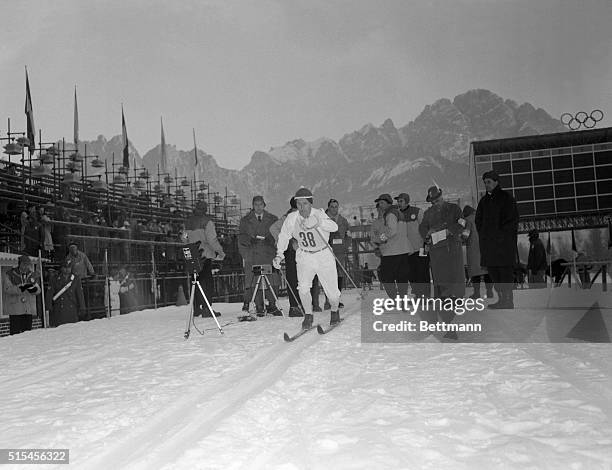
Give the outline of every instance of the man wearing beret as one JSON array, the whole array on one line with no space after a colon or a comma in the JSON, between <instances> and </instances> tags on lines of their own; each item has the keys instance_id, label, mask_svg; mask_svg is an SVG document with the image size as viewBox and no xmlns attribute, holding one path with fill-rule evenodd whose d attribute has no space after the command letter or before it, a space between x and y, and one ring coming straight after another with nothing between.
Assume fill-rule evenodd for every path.
<instances>
[{"instance_id":1,"label":"man wearing beret","mask_svg":"<svg viewBox=\"0 0 612 470\"><path fill-rule=\"evenodd\" d=\"M477 208L475 222L479 237L481 257L481 264L486 267L488 272L492 279L499 298L498 302L488 305L488 308L497 309L514 309L513 298L513 287L514 283L513 270L517 257L517 237L519 216L516 202L511 194L501 188L499 182L499 177L495 171L487 171L482 177L486 189L486 193L479 202Z\"/></svg>"},{"instance_id":2,"label":"man wearing beret","mask_svg":"<svg viewBox=\"0 0 612 470\"><path fill-rule=\"evenodd\" d=\"M276 245L274 237L270 232L270 228L279 218L265 210L266 204L262 196L258 195L252 199L252 210L240 220L238 240L239 250L244 260L245 288L243 311L248 311L256 281L252 271L253 265L271 265L276 252ZM268 304L267 310L260 288L255 298L256 312L260 317L268 313L275 315L282 315L275 302L274 297L270 291L270 286L265 285ZM277 272L266 276L275 288L279 284Z\"/></svg>"},{"instance_id":3,"label":"man wearing beret","mask_svg":"<svg viewBox=\"0 0 612 470\"><path fill-rule=\"evenodd\" d=\"M9 321L10 335L18 334L32 329L32 317L37 315L36 296L41 293L38 277L33 271L33 266L30 258L26 255L21 255L18 260L18 266L5 272L2 278L3 297L4 303L3 307L5 315L9 315Z\"/></svg>"}]
</instances>

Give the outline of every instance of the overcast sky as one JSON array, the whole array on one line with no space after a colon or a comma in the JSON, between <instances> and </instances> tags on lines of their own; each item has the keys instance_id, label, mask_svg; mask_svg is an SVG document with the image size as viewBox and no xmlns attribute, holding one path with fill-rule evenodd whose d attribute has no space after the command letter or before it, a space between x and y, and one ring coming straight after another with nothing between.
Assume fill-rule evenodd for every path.
<instances>
[{"instance_id":1,"label":"overcast sky","mask_svg":"<svg viewBox=\"0 0 612 470\"><path fill-rule=\"evenodd\" d=\"M109 138L121 132L121 102L125 110L129 138L142 155L160 142L160 119L163 115L167 142L185 150L193 149L192 128L196 129L198 147L214 155L221 167L242 168L254 153L299 138L312 140L325 136L335 140L369 122L378 125L390 117L399 128L415 118L428 103L481 87L520 103L527 101L557 117L567 111L602 109L606 115L601 125L612 126L612 0L385 0L378 2L367 0L259 0L255 1L179 0L168 1L0 0L3 24L0 30L0 132L6 132L6 118L11 116L14 128L25 129L24 104L24 66L28 67L37 129L42 127L44 140L71 139L74 84L78 89L81 140L91 140L102 134Z\"/></svg>"}]
</instances>

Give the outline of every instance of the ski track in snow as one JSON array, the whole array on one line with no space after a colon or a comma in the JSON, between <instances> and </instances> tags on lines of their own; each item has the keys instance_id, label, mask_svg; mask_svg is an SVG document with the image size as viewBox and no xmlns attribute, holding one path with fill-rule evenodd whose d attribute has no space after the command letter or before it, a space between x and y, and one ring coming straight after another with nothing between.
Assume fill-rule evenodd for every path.
<instances>
[{"instance_id":1,"label":"ski track in snow","mask_svg":"<svg viewBox=\"0 0 612 470\"><path fill-rule=\"evenodd\" d=\"M301 319L266 318L257 322L232 324L222 337L213 329L202 336L193 331L190 340L182 340L185 308L168 308L34 332L0 340L0 364L5 372L0 388L3 397L0 447L70 448L73 468L86 469L330 469L374 468L459 469L612 469L612 369L610 344L443 344L433 341L408 344L361 344L359 302L353 294L345 294L345 323L324 337L313 330L289 345L282 340L282 331L297 331ZM234 318L239 305L217 304L224 318ZM211 320L197 319L200 328L212 327ZM315 317L316 321L328 322L329 311Z\"/></svg>"}]
</instances>

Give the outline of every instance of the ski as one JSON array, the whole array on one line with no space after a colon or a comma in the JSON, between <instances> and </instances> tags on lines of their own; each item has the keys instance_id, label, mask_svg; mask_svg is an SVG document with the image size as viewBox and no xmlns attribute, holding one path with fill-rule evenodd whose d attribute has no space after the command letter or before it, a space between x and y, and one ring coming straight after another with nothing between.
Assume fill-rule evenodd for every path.
<instances>
[{"instance_id":1,"label":"ski","mask_svg":"<svg viewBox=\"0 0 612 470\"><path fill-rule=\"evenodd\" d=\"M300 331L292 336L289 336L285 331L284 335L284 338L285 342L291 342L308 332L315 328L313 325L311 328L305 329L300 330Z\"/></svg>"},{"instance_id":2,"label":"ski","mask_svg":"<svg viewBox=\"0 0 612 470\"><path fill-rule=\"evenodd\" d=\"M321 326L323 325L318 324L317 327L317 332L322 335L328 333L334 329L341 324L344 320L344 318L341 318L339 322L334 325L326 327Z\"/></svg>"}]
</instances>

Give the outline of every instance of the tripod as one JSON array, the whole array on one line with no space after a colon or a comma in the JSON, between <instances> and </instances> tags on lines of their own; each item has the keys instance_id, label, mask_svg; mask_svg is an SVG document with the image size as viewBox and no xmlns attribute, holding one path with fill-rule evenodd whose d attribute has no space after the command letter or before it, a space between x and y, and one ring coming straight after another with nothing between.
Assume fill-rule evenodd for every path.
<instances>
[{"instance_id":1,"label":"tripod","mask_svg":"<svg viewBox=\"0 0 612 470\"><path fill-rule=\"evenodd\" d=\"M196 287L198 288L204 300L214 319L220 334L225 334L206 295L198 279L198 275L197 271L193 271L193 276L191 289L190 296L188 313L189 313L187 320L186 330L184 334L184 338L188 339L190 335L190 331L193 320L194 310L194 304L196 291Z\"/></svg>"},{"instance_id":2,"label":"tripod","mask_svg":"<svg viewBox=\"0 0 612 470\"><path fill-rule=\"evenodd\" d=\"M285 314L278 306L278 298L267 275L273 272L267 272L260 266L256 266L253 270L257 269L258 276L255 284L255 288L253 288L254 276L250 287L253 291L249 304L248 314L238 318L242 321L252 321L257 319L252 313L255 309L255 299L258 293L261 289L262 299L265 308L266 298L266 286L270 291L274 299L276 307L285 318ZM259 316L264 316L265 312L261 314L256 314Z\"/></svg>"}]
</instances>

